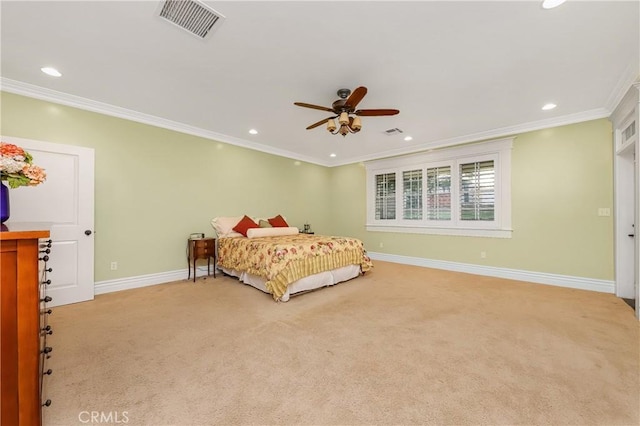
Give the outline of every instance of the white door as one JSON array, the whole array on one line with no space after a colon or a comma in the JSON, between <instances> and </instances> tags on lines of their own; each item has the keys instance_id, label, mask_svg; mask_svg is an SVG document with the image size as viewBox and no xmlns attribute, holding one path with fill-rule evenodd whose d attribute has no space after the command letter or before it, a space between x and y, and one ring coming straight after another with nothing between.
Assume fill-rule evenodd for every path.
<instances>
[{"instance_id":1,"label":"white door","mask_svg":"<svg viewBox=\"0 0 640 426\"><path fill-rule=\"evenodd\" d=\"M638 222L640 201L638 192L640 188L640 179L638 163L638 152L637 147L639 143L637 140L632 151L633 157L633 194L630 196L633 201L633 217L634 219L627 237L631 238L633 246L631 250L633 260L630 262L632 270L628 272L633 276L633 289L633 297L635 300L635 307L636 317L640 319L640 252L638 227L640 226Z\"/></svg>"},{"instance_id":2,"label":"white door","mask_svg":"<svg viewBox=\"0 0 640 426\"><path fill-rule=\"evenodd\" d=\"M622 151L617 153L616 164L617 193L616 210L617 217L616 230L616 296L627 299L636 299L636 293L637 278L635 274L635 206L636 202L635 175L635 145L629 145Z\"/></svg>"},{"instance_id":3,"label":"white door","mask_svg":"<svg viewBox=\"0 0 640 426\"><path fill-rule=\"evenodd\" d=\"M44 183L34 187L21 187L9 190L10 196L10 218L8 222L45 222L50 223L52 245L48 265L53 271L47 275L51 282L47 289L47 294L53 298L49 306L56 306L94 299L94 149L11 137L2 137L3 142L14 143L29 152L33 157L33 163L45 169L48 178Z\"/></svg>"}]
</instances>

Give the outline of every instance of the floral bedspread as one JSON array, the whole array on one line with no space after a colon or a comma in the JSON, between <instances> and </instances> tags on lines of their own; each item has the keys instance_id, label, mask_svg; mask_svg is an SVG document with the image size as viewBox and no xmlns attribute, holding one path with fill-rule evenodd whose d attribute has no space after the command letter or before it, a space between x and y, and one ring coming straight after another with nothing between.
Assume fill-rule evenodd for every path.
<instances>
[{"instance_id":1,"label":"floral bedspread","mask_svg":"<svg viewBox=\"0 0 640 426\"><path fill-rule=\"evenodd\" d=\"M277 301L285 293L288 285L297 280L309 275L350 265L360 265L362 272L370 270L373 265L364 248L363 242L355 238L301 234L284 236L273 236L257 238L220 238L218 242L218 265L225 268L246 272L266 279L266 287Z\"/></svg>"}]
</instances>

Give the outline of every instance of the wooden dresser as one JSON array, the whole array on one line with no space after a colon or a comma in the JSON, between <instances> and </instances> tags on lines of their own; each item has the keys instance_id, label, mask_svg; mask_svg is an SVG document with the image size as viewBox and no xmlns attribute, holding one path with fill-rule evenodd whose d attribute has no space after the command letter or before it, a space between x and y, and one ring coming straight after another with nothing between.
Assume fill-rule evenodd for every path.
<instances>
[{"instance_id":1,"label":"wooden dresser","mask_svg":"<svg viewBox=\"0 0 640 426\"><path fill-rule=\"evenodd\" d=\"M42 239L49 237L50 233L46 225L38 224L17 223L1 225L0 238L0 372L0 424L4 426L23 425L34 426L41 425L42 419L41 378L42 380L43 357L41 321L42 309L39 263Z\"/></svg>"}]
</instances>

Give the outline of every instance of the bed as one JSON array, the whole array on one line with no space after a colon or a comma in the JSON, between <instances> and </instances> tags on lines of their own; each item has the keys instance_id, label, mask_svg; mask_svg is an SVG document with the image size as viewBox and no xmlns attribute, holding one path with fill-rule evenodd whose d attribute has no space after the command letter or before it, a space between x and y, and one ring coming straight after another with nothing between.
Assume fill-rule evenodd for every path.
<instances>
[{"instance_id":1,"label":"bed","mask_svg":"<svg viewBox=\"0 0 640 426\"><path fill-rule=\"evenodd\" d=\"M358 277L371 269L373 265L365 250L364 245L359 239L348 237L330 236L300 233L297 227L289 227L284 219L275 226L263 225L274 218L262 220L244 216L214 218L211 223L218 235L217 267L226 274L235 277L240 281L271 295L275 301L287 302L292 296L323 287L331 286ZM237 224L248 219L252 224L250 228L245 229Z\"/></svg>"}]
</instances>

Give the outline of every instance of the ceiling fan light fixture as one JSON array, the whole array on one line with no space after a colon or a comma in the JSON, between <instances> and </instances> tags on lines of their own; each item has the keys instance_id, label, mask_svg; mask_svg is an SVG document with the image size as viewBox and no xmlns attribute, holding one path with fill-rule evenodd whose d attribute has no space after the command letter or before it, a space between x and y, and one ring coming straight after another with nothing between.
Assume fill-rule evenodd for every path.
<instances>
[{"instance_id":1,"label":"ceiling fan light fixture","mask_svg":"<svg viewBox=\"0 0 640 426\"><path fill-rule=\"evenodd\" d=\"M361 121L360 117L358 117L356 116L353 121L352 126L351 126L354 131L359 131L362 127Z\"/></svg>"},{"instance_id":2,"label":"ceiling fan light fixture","mask_svg":"<svg viewBox=\"0 0 640 426\"><path fill-rule=\"evenodd\" d=\"M327 130L332 134L340 134L345 137L348 133L356 133L362 130L362 124L360 116L389 116L398 114L400 110L394 109L356 109L356 107L367 93L367 88L363 86L359 86L352 92L348 89L341 89L337 92L340 99L334 101L331 107L322 106L300 102L294 102L294 105L302 107L325 111L333 113L334 115L307 126L307 130L313 129L326 123ZM338 124L333 120L338 117Z\"/></svg>"}]
</instances>

